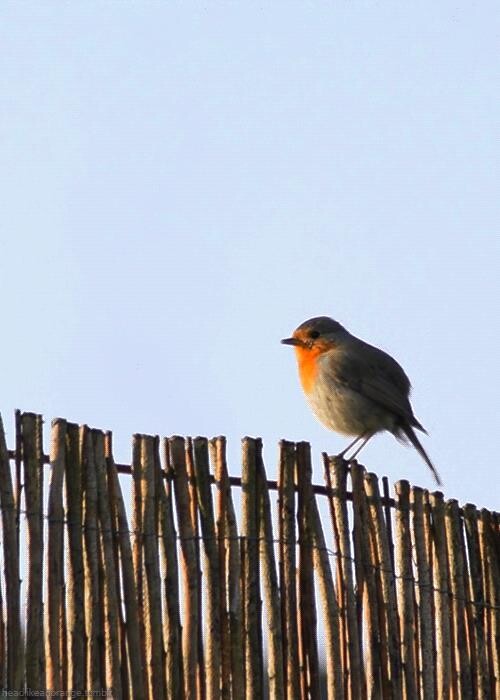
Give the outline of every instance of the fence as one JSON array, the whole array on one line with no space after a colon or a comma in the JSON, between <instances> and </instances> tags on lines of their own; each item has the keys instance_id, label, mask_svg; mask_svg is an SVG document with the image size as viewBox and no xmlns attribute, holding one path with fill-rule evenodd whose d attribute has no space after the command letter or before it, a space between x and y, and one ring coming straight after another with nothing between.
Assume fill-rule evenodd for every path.
<instances>
[{"instance_id":1,"label":"fence","mask_svg":"<svg viewBox=\"0 0 500 700\"><path fill-rule=\"evenodd\" d=\"M42 416L16 412L16 448L9 453L0 421L0 497L4 566L0 604L0 683L4 694L108 695L117 698L194 698L221 699L298 698L492 698L500 698L500 515L457 502L399 481L391 498L388 485L359 465L324 456L326 486L313 486L309 444L280 442L278 483L266 480L260 439L243 438L241 478L228 476L224 439L133 436L131 467L113 462L111 434L57 419L52 424L49 485L44 484ZM119 475L131 473L131 521L123 498ZM320 499L326 499L331 521L321 515ZM24 560L27 571L26 586L19 582Z\"/></svg>"}]
</instances>

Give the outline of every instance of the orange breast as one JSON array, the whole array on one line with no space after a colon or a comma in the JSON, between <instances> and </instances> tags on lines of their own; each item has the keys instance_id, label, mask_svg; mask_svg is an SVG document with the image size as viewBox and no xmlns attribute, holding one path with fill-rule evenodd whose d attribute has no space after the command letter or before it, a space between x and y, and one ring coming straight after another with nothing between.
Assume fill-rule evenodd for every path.
<instances>
[{"instance_id":1,"label":"orange breast","mask_svg":"<svg viewBox=\"0 0 500 700\"><path fill-rule=\"evenodd\" d=\"M319 356L325 350L318 347L314 347L310 349L297 346L295 348L298 364L300 380L304 391L308 394L312 392L318 371L318 364L317 360Z\"/></svg>"}]
</instances>

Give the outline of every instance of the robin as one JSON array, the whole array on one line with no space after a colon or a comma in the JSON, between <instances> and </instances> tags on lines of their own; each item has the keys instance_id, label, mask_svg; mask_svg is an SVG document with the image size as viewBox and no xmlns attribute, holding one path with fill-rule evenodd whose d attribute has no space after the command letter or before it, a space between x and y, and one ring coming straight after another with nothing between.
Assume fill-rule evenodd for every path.
<instances>
[{"instance_id":1,"label":"robin","mask_svg":"<svg viewBox=\"0 0 500 700\"><path fill-rule=\"evenodd\" d=\"M428 434L414 415L409 399L411 384L404 370L390 355L352 335L338 322L328 317L316 317L303 322L294 332L291 338L283 339L281 343L294 346L298 363L300 380L308 401L316 417L327 427L335 431L355 438L339 456L343 458L346 453L357 444L361 443L351 457L352 460L376 433L386 430L390 432L398 439L412 444L429 467L437 483L442 484L439 475L416 435L414 428Z\"/></svg>"}]
</instances>

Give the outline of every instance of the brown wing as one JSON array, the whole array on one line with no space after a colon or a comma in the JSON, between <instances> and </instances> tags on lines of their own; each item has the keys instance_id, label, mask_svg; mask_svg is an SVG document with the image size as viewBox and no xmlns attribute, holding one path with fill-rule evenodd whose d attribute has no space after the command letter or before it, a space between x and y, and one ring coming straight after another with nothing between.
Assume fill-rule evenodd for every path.
<instances>
[{"instance_id":1,"label":"brown wing","mask_svg":"<svg viewBox=\"0 0 500 700\"><path fill-rule=\"evenodd\" d=\"M351 389L385 408L415 427L424 430L414 416L409 399L411 387L410 381L401 366L387 353L356 338L352 337L347 348L335 350L337 361L333 370L336 380L344 383Z\"/></svg>"}]
</instances>

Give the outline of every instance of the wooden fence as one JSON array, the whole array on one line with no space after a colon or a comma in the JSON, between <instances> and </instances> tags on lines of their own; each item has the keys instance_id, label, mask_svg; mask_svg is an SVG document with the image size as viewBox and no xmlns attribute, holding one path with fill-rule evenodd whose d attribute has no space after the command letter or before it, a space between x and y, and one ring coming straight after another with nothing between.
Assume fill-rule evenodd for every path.
<instances>
[{"instance_id":1,"label":"wooden fence","mask_svg":"<svg viewBox=\"0 0 500 700\"><path fill-rule=\"evenodd\" d=\"M17 412L15 448L9 451L0 421L0 497L3 571L0 602L0 687L3 693L89 694L117 698L296 699L427 698L500 698L500 515L449 499L399 481L391 498L386 478L380 481L360 465L324 456L326 486L313 486L309 444L280 442L277 483L266 480L260 439L243 438L240 478L228 476L225 439L133 436L131 467L113 463L111 434L58 419L53 420L49 469L43 446L41 415ZM131 474L131 505L124 500L119 472Z\"/></svg>"}]
</instances>

